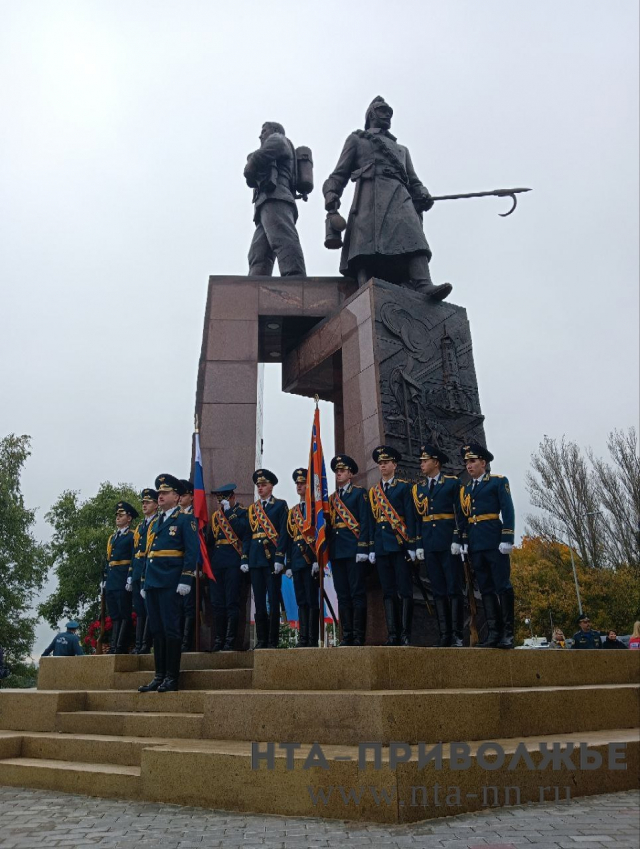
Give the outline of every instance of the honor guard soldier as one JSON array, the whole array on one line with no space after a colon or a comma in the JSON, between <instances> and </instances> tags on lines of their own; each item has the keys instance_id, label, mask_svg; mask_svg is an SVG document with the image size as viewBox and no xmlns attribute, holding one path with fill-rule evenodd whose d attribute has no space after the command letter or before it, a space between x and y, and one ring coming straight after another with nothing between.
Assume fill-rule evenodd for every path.
<instances>
[{"instance_id":1,"label":"honor guard soldier","mask_svg":"<svg viewBox=\"0 0 640 849\"><path fill-rule=\"evenodd\" d=\"M146 602L139 592L143 587L145 561L149 527L158 510L158 496L156 490L151 488L145 488L141 494L143 519L134 531L134 547L132 564L129 570L127 581L127 588L132 594L133 609L136 614L136 626L134 654L149 654L151 649L151 643L147 621Z\"/></svg>"},{"instance_id":2,"label":"honor guard soldier","mask_svg":"<svg viewBox=\"0 0 640 849\"><path fill-rule=\"evenodd\" d=\"M383 445L373 450L372 457L379 467L381 475L381 481L370 489L369 495L373 518L373 550L370 554L370 561L376 564L381 585L388 633L387 645L410 645L413 613L413 593L412 564L416 558L416 522L411 487L407 482L396 477L397 466L402 457L393 447Z\"/></svg>"},{"instance_id":3,"label":"honor guard soldier","mask_svg":"<svg viewBox=\"0 0 640 849\"><path fill-rule=\"evenodd\" d=\"M255 649L277 648L279 643L281 585L284 558L284 552L278 550L278 544L286 530L288 507L286 501L273 497L272 490L279 480L274 473L266 469L257 469L253 475L253 481L257 488L258 498L248 509L248 529L244 538L241 571L249 573L254 597L256 636ZM269 604L269 614L267 610L267 597Z\"/></svg>"},{"instance_id":4,"label":"honor guard soldier","mask_svg":"<svg viewBox=\"0 0 640 849\"><path fill-rule=\"evenodd\" d=\"M197 618L196 611L196 595L194 587L192 592L181 598L182 648L183 652L191 651ZM183 490L183 494L180 496L179 503L180 511L188 515L193 515L194 486L192 482L186 479L180 479ZM198 568L200 568L200 556L199 559L199 564Z\"/></svg>"},{"instance_id":5,"label":"honor guard soldier","mask_svg":"<svg viewBox=\"0 0 640 849\"><path fill-rule=\"evenodd\" d=\"M495 458L484 446L471 442L460 450L471 480L460 488L462 554L470 553L471 562L482 597L488 629L487 638L477 647L514 649L514 594L510 579L510 554L513 548L515 519L514 508L507 477L489 474L486 466Z\"/></svg>"},{"instance_id":6,"label":"honor guard soldier","mask_svg":"<svg viewBox=\"0 0 640 849\"><path fill-rule=\"evenodd\" d=\"M369 501L366 489L352 484L352 476L358 473L358 465L349 455L337 455L331 461L331 468L336 477L336 490L330 497L329 551L339 608L339 618L342 629L341 646L365 646L367 609L366 588L366 576L371 546L370 531L371 525Z\"/></svg>"},{"instance_id":7,"label":"honor guard soldier","mask_svg":"<svg viewBox=\"0 0 640 849\"><path fill-rule=\"evenodd\" d=\"M459 504L460 480L455 476L442 474L441 468L449 462L448 456L437 447L428 444L421 447L420 468L427 481L422 484L415 484L412 489L413 498L418 518L416 559L426 561L426 569L433 595L440 637L439 647L463 647L464 611L464 579L456 517L460 509Z\"/></svg>"},{"instance_id":8,"label":"honor guard soldier","mask_svg":"<svg viewBox=\"0 0 640 849\"><path fill-rule=\"evenodd\" d=\"M237 502L235 494L236 483L229 483L211 491L218 501L219 509L211 515L211 531L208 537L208 548L214 580L209 582L210 599L213 608L215 625L215 638L212 651L233 651L238 626L241 580L241 561L243 540L248 530L248 511Z\"/></svg>"},{"instance_id":9,"label":"honor guard soldier","mask_svg":"<svg viewBox=\"0 0 640 849\"><path fill-rule=\"evenodd\" d=\"M132 606L130 594L127 590L127 580L133 559L134 535L130 527L131 522L138 517L138 512L133 506L123 500L116 505L115 520L117 529L109 538L107 545L107 563L104 574L103 587L105 591L107 611L112 621L112 637L108 653L127 653Z\"/></svg>"},{"instance_id":10,"label":"honor guard soldier","mask_svg":"<svg viewBox=\"0 0 640 849\"><path fill-rule=\"evenodd\" d=\"M180 480L169 474L160 474L155 481L155 487L158 492L159 513L149 528L149 543L147 553L144 589L149 625L153 640L155 667L155 676L150 683L139 688L140 692L158 691L163 692L178 690L182 640L180 599L191 592L200 548L197 522L194 517L181 511L177 503L183 490Z\"/></svg>"},{"instance_id":11,"label":"honor guard soldier","mask_svg":"<svg viewBox=\"0 0 640 849\"><path fill-rule=\"evenodd\" d=\"M299 638L298 647L318 647L320 607L318 574L319 570L313 546L315 539L314 533L309 537L305 537L303 530L306 514L306 505L305 500L308 470L304 468L297 468L292 475L301 502L290 510L284 532L278 546L279 550L285 552L286 564L286 575L293 579L296 601L298 606L299 624Z\"/></svg>"}]
</instances>

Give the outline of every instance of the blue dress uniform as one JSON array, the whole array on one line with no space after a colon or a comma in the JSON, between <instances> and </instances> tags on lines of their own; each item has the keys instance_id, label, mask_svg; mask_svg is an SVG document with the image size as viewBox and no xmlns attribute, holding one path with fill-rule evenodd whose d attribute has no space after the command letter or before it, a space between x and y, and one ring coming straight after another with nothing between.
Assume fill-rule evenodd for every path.
<instances>
[{"instance_id":1,"label":"blue dress uniform","mask_svg":"<svg viewBox=\"0 0 640 849\"><path fill-rule=\"evenodd\" d=\"M600 632L592 630L584 631L581 628L573 637L573 649L597 649L604 648L600 636ZM582 621L589 620L589 618L586 614L581 614L576 621L579 626Z\"/></svg>"},{"instance_id":2,"label":"blue dress uniform","mask_svg":"<svg viewBox=\"0 0 640 849\"><path fill-rule=\"evenodd\" d=\"M193 591L186 595L180 597L181 612L182 644L182 651L186 652L191 650L193 646L193 640L197 618L196 611L196 594L194 585ZM193 483L187 479L180 479L183 489L183 495L190 495L192 500L194 491ZM187 506L180 506L181 511L187 515L193 516L193 506L191 504ZM199 554L198 565L201 566L201 557Z\"/></svg>"},{"instance_id":3,"label":"blue dress uniform","mask_svg":"<svg viewBox=\"0 0 640 849\"><path fill-rule=\"evenodd\" d=\"M239 617L239 604L241 584L241 574L240 570L243 540L248 530L248 510L237 503L212 513L210 529L207 539L208 550L214 581L209 581L210 598L214 614L216 636L212 651L232 651L234 647ZM230 498L236 490L236 483L227 484L211 492L220 500Z\"/></svg>"},{"instance_id":4,"label":"blue dress uniform","mask_svg":"<svg viewBox=\"0 0 640 849\"><path fill-rule=\"evenodd\" d=\"M80 640L76 632L79 627L78 623L74 621L69 621L66 626L66 632L57 634L49 645L42 654L43 657L50 656L53 652L53 656L79 656L84 654L81 645Z\"/></svg>"},{"instance_id":5,"label":"blue dress uniform","mask_svg":"<svg viewBox=\"0 0 640 849\"><path fill-rule=\"evenodd\" d=\"M136 614L136 628L134 654L150 654L151 643L147 619L146 602L139 592L143 587L143 583L145 568L145 561L149 527L157 513L144 517L137 527L134 532L134 544L132 565L130 566L128 581L131 587L133 609ZM142 502L154 503L157 509L157 492L150 488L145 488L141 494Z\"/></svg>"},{"instance_id":6,"label":"blue dress uniform","mask_svg":"<svg viewBox=\"0 0 640 849\"><path fill-rule=\"evenodd\" d=\"M248 509L248 526L243 543L242 564L248 566L255 606L255 620L257 641L254 648L278 648L279 639L281 591L282 574L274 570L275 562L284 563L284 552L279 550L278 545L286 528L289 510L286 502L271 495L269 499L255 501ZM258 469L253 475L253 483L266 482L276 485L278 480L274 473L265 469ZM269 614L267 610L267 597L269 605Z\"/></svg>"},{"instance_id":7,"label":"blue dress uniform","mask_svg":"<svg viewBox=\"0 0 640 849\"><path fill-rule=\"evenodd\" d=\"M514 594L510 579L510 556L499 548L510 550L514 543L515 513L508 480L505 476L487 474L475 480L471 480L460 488L459 495L461 511L461 543L468 546L471 562L482 597L488 628L488 636L478 647L514 648ZM482 459L491 462L494 456L483 446L473 443L463 447L461 452L464 460Z\"/></svg>"},{"instance_id":8,"label":"blue dress uniform","mask_svg":"<svg viewBox=\"0 0 640 849\"><path fill-rule=\"evenodd\" d=\"M431 585L439 630L441 647L454 646L459 647L463 646L464 612L464 579L462 559L452 554L452 544L460 544L456 518L460 511L459 495L460 483L456 476L445 475L440 472L423 484L415 484L412 489L413 500L418 516L417 547L424 552L427 575ZM435 459L443 466L449 462L448 456L437 447L428 444L422 446L420 460Z\"/></svg>"},{"instance_id":9,"label":"blue dress uniform","mask_svg":"<svg viewBox=\"0 0 640 849\"><path fill-rule=\"evenodd\" d=\"M279 550L284 552L287 569L291 571L293 580L299 618L299 647L317 647L319 634L320 601L319 596L319 581L313 573L313 566L316 561L315 549L307 542L302 530L306 514L306 505L303 501L290 510L282 537L278 546ZM298 468L293 473L292 477L295 483L307 483L307 468Z\"/></svg>"},{"instance_id":10,"label":"blue dress uniform","mask_svg":"<svg viewBox=\"0 0 640 849\"><path fill-rule=\"evenodd\" d=\"M105 584L106 604L108 613L112 621L112 635L109 653L127 653L132 606L131 595L127 590L127 580L133 557L134 533L128 525L117 530L109 537L107 545L107 556L103 579ZM133 519L137 518L138 512L128 502L120 501L115 508L117 513L126 513Z\"/></svg>"},{"instance_id":11,"label":"blue dress uniform","mask_svg":"<svg viewBox=\"0 0 640 849\"><path fill-rule=\"evenodd\" d=\"M410 645L413 611L413 585L411 552L415 558L416 538L416 520L410 484L394 476L390 481L380 483L370 489L369 494L373 520L373 551L383 594L383 599L388 632L387 645ZM397 464L402 458L400 453L388 446L379 446L372 454L375 463L390 460Z\"/></svg>"},{"instance_id":12,"label":"blue dress uniform","mask_svg":"<svg viewBox=\"0 0 640 849\"><path fill-rule=\"evenodd\" d=\"M143 692L154 690L161 692L178 689L178 683L182 642L180 594L178 590L179 585L187 585L193 592L194 576L200 548L197 522L194 517L184 513L177 506L163 513L159 513L150 526L144 581L149 627L153 638L156 673L152 682L139 689ZM182 487L179 479L165 473L156 478L155 485L159 492L173 490L181 495Z\"/></svg>"},{"instance_id":13,"label":"blue dress uniform","mask_svg":"<svg viewBox=\"0 0 640 849\"><path fill-rule=\"evenodd\" d=\"M348 482L330 496L330 519L328 526L329 550L334 582L339 608L339 618L342 629L342 639L340 645L365 645L367 609L366 578L371 546L371 513L367 490ZM338 455L331 460L332 471L347 470L354 475L358 473L358 465L349 455Z\"/></svg>"}]
</instances>

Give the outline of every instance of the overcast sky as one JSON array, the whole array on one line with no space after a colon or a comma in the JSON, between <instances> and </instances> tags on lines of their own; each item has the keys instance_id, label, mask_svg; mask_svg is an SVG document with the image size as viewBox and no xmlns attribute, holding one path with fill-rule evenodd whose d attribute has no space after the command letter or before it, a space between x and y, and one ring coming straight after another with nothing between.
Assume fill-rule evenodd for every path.
<instances>
[{"instance_id":1,"label":"overcast sky","mask_svg":"<svg viewBox=\"0 0 640 849\"><path fill-rule=\"evenodd\" d=\"M509 203L494 199L440 203L425 217L435 282L453 282L452 301L468 308L488 446L496 456L494 471L510 476L521 534L529 507L523 476L543 435L567 436L604 454L607 432L638 421L638 5L636 0L387 2L212 2L0 1L0 435L30 433L34 450L22 478L27 505L39 508L38 534L48 538L43 515L64 488L91 497L104 479L147 487L161 470L188 476L196 380L208 275L245 273L252 228L251 194L241 173L264 120L280 121L295 144L312 146L317 188L332 170L348 132L362 127L366 106L381 93L394 108L392 131L410 150L418 175L434 194L530 185L513 216L501 219ZM307 460L313 403L281 394L278 367L268 366L266 379L264 464L281 475L280 495L295 500L290 471ZM340 254L324 249L324 210L319 189L300 208L299 226L309 275L335 276ZM322 410L325 452L333 448L330 408ZM38 651L50 636L46 627L39 629Z\"/></svg>"}]
</instances>

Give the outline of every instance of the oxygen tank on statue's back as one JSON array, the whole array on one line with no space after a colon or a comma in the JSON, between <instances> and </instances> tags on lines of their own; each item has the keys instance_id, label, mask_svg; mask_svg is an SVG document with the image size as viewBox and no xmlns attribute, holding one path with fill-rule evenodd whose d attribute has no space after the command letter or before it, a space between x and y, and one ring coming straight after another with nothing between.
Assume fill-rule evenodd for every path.
<instances>
[{"instance_id":1,"label":"oxygen tank on statue's back","mask_svg":"<svg viewBox=\"0 0 640 849\"><path fill-rule=\"evenodd\" d=\"M314 186L313 179L313 165L312 152L310 148L306 146L300 146L295 149L297 178L296 183L296 190L303 200L306 201Z\"/></svg>"}]
</instances>

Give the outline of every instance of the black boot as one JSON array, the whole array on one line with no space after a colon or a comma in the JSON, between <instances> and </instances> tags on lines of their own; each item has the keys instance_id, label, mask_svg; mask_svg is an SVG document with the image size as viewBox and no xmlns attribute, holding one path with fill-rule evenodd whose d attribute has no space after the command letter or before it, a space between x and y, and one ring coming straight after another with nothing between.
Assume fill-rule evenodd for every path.
<instances>
[{"instance_id":1,"label":"black boot","mask_svg":"<svg viewBox=\"0 0 640 849\"><path fill-rule=\"evenodd\" d=\"M280 610L271 609L269 617L268 634L268 648L278 648L280 639Z\"/></svg>"},{"instance_id":2,"label":"black boot","mask_svg":"<svg viewBox=\"0 0 640 849\"><path fill-rule=\"evenodd\" d=\"M452 632L452 638L451 645L454 647L464 647L464 598L461 594L450 598L451 606Z\"/></svg>"},{"instance_id":3,"label":"black boot","mask_svg":"<svg viewBox=\"0 0 640 849\"><path fill-rule=\"evenodd\" d=\"M132 652L134 654L142 654L141 648L142 649L144 629L146 623L142 616L138 615L136 620L135 637L135 643L134 648Z\"/></svg>"},{"instance_id":4,"label":"black boot","mask_svg":"<svg viewBox=\"0 0 640 849\"><path fill-rule=\"evenodd\" d=\"M497 647L501 649L511 649L515 648L514 637L514 590L511 588L501 593L499 597L500 601L500 608L502 619L502 635Z\"/></svg>"},{"instance_id":5,"label":"black boot","mask_svg":"<svg viewBox=\"0 0 640 849\"><path fill-rule=\"evenodd\" d=\"M148 617L144 616L144 625L142 641L141 648L139 654L151 654L151 649L152 641L151 636Z\"/></svg>"},{"instance_id":6,"label":"black boot","mask_svg":"<svg viewBox=\"0 0 640 849\"><path fill-rule=\"evenodd\" d=\"M137 691L144 692L157 691L159 687L163 682L166 676L166 646L164 637L160 637L153 640L154 659L155 665L155 673L154 677L150 683L139 687Z\"/></svg>"},{"instance_id":7,"label":"black boot","mask_svg":"<svg viewBox=\"0 0 640 849\"><path fill-rule=\"evenodd\" d=\"M256 614L255 619L256 642L254 646L254 650L260 649L264 649L268 647L268 642L269 620L267 614Z\"/></svg>"},{"instance_id":8,"label":"black boot","mask_svg":"<svg viewBox=\"0 0 640 849\"><path fill-rule=\"evenodd\" d=\"M234 651L236 636L239 614L234 611L228 616L227 623L225 641L221 651Z\"/></svg>"},{"instance_id":9,"label":"black boot","mask_svg":"<svg viewBox=\"0 0 640 849\"><path fill-rule=\"evenodd\" d=\"M434 603L439 631L440 638L439 647L449 647L452 643L452 622L451 611L449 605L449 601L447 597L434 597Z\"/></svg>"},{"instance_id":10,"label":"black boot","mask_svg":"<svg viewBox=\"0 0 640 849\"><path fill-rule=\"evenodd\" d=\"M221 651L225 643L226 635L227 621L225 613L216 613L214 617L215 631L215 637L211 651L216 652ZM256 627L257 625L257 616L256 618Z\"/></svg>"},{"instance_id":11,"label":"black boot","mask_svg":"<svg viewBox=\"0 0 640 849\"><path fill-rule=\"evenodd\" d=\"M342 638L338 646L349 646L353 645L354 634L353 632L354 626L353 622L354 612L353 607L349 606L339 606L339 619L342 629Z\"/></svg>"},{"instance_id":12,"label":"black boot","mask_svg":"<svg viewBox=\"0 0 640 849\"><path fill-rule=\"evenodd\" d=\"M488 632L486 637L482 642L477 644L477 648L495 648L499 642L500 636L499 613L498 600L496 594L490 593L482 595L485 616Z\"/></svg>"},{"instance_id":13,"label":"black boot","mask_svg":"<svg viewBox=\"0 0 640 849\"><path fill-rule=\"evenodd\" d=\"M196 621L194 617L187 616L184 621L183 634L181 645L181 650L184 652L188 652L192 650L193 637Z\"/></svg>"},{"instance_id":14,"label":"black boot","mask_svg":"<svg viewBox=\"0 0 640 849\"><path fill-rule=\"evenodd\" d=\"M320 624L319 622L320 612L319 608L309 608L309 646L312 648L317 648L319 639L319 628Z\"/></svg>"},{"instance_id":15,"label":"black boot","mask_svg":"<svg viewBox=\"0 0 640 849\"><path fill-rule=\"evenodd\" d=\"M107 654L115 654L117 650L117 646L121 623L122 619L112 619L112 626L110 644L108 649Z\"/></svg>"},{"instance_id":16,"label":"black boot","mask_svg":"<svg viewBox=\"0 0 640 849\"><path fill-rule=\"evenodd\" d=\"M116 654L128 654L129 648L129 628L130 618L125 618L120 621L120 625L116 647Z\"/></svg>"},{"instance_id":17,"label":"black boot","mask_svg":"<svg viewBox=\"0 0 640 849\"><path fill-rule=\"evenodd\" d=\"M398 627L397 606L394 598L384 598L384 606L385 616L388 634L387 646L395 646L399 645Z\"/></svg>"},{"instance_id":18,"label":"black boot","mask_svg":"<svg viewBox=\"0 0 640 849\"><path fill-rule=\"evenodd\" d=\"M356 607L354 610L354 636L353 645L358 646L365 646L366 638L367 611L366 607Z\"/></svg>"},{"instance_id":19,"label":"black boot","mask_svg":"<svg viewBox=\"0 0 640 849\"><path fill-rule=\"evenodd\" d=\"M412 622L413 618L414 603L413 598L403 598L401 602L401 644L405 646L411 645Z\"/></svg>"},{"instance_id":20,"label":"black boot","mask_svg":"<svg viewBox=\"0 0 640 849\"><path fill-rule=\"evenodd\" d=\"M309 607L306 605L300 605L298 609L299 619L299 633L298 648L309 647Z\"/></svg>"},{"instance_id":21,"label":"black boot","mask_svg":"<svg viewBox=\"0 0 640 849\"><path fill-rule=\"evenodd\" d=\"M180 663L182 648L182 640L178 638L166 639L166 656L167 660L166 665L166 675L164 680L158 688L158 693L178 691L179 687L179 681Z\"/></svg>"}]
</instances>

